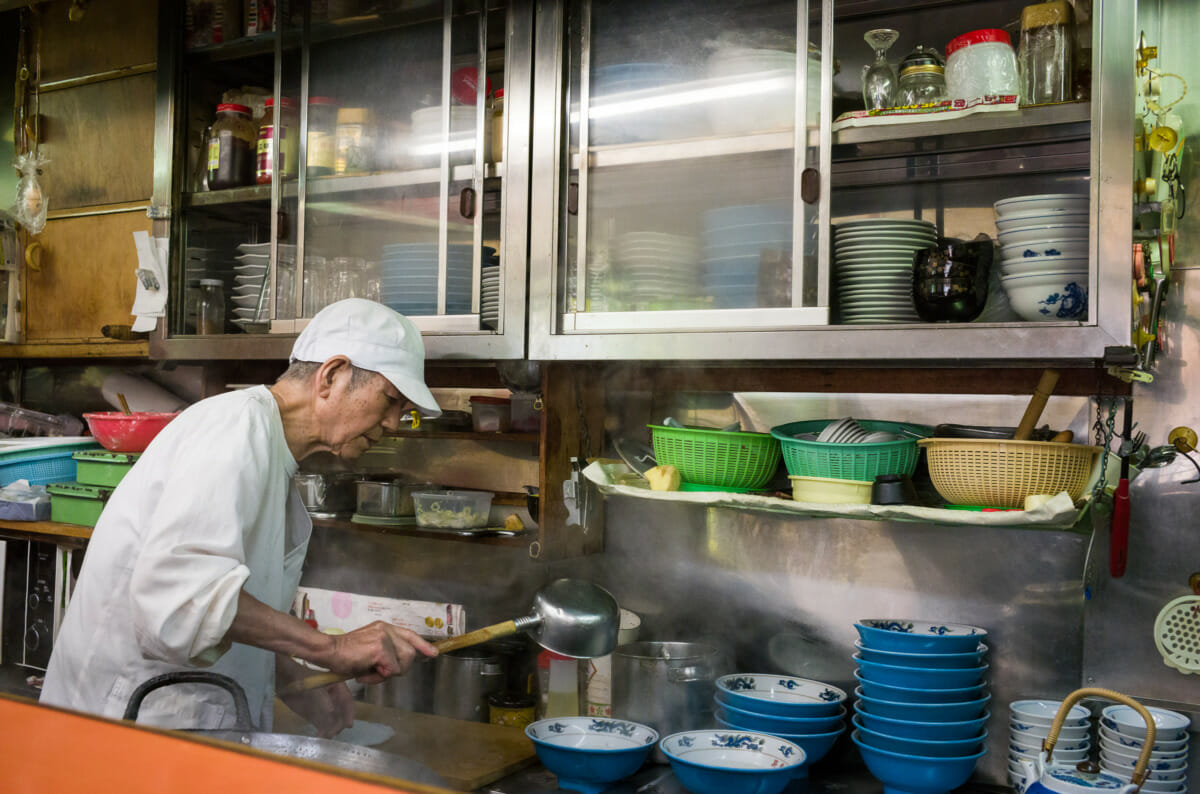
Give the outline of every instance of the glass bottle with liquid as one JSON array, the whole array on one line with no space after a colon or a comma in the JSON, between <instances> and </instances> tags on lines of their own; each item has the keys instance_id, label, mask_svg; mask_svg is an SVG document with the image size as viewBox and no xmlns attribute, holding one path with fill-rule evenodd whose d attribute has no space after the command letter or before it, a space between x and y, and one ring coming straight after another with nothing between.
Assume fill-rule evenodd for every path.
<instances>
[{"instance_id":1,"label":"glass bottle with liquid","mask_svg":"<svg viewBox=\"0 0 1200 794\"><path fill-rule=\"evenodd\" d=\"M210 335L223 334L225 330L225 300L222 280L216 279L201 279L199 283L199 295L197 307L197 333L203 335Z\"/></svg>"}]
</instances>

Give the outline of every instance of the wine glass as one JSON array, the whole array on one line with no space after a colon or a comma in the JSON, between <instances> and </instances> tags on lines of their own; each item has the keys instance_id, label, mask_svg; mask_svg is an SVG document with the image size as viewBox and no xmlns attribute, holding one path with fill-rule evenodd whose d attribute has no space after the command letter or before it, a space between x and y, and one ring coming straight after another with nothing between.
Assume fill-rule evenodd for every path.
<instances>
[{"instance_id":1,"label":"wine glass","mask_svg":"<svg viewBox=\"0 0 1200 794\"><path fill-rule=\"evenodd\" d=\"M863 93L865 105L868 110L880 109L893 107L898 89L898 78L895 68L886 60L886 53L899 37L899 32L892 29L874 29L864 34L864 40L875 50L875 62L863 69Z\"/></svg>"}]
</instances>

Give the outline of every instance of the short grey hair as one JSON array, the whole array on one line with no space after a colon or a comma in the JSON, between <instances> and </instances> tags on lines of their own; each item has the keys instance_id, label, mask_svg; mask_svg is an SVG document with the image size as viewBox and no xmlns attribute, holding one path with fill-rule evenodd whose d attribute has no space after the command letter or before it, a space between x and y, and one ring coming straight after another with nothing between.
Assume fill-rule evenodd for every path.
<instances>
[{"instance_id":1,"label":"short grey hair","mask_svg":"<svg viewBox=\"0 0 1200 794\"><path fill-rule=\"evenodd\" d=\"M290 381L303 382L311 380L323 363L293 360L283 374L280 375L276 382ZM349 386L351 391L355 390L370 381L374 375L379 373L351 365L351 378Z\"/></svg>"}]
</instances>

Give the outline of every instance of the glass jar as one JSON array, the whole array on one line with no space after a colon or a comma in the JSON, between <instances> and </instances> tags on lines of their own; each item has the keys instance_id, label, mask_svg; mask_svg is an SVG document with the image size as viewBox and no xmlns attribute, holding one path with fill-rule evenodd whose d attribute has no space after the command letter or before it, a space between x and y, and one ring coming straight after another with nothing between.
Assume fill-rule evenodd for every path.
<instances>
[{"instance_id":1,"label":"glass jar","mask_svg":"<svg viewBox=\"0 0 1200 794\"><path fill-rule=\"evenodd\" d=\"M319 177L332 175L335 171L336 157L336 141L337 107L333 100L327 97L310 97L309 103L307 151L306 166L308 177Z\"/></svg>"},{"instance_id":2,"label":"glass jar","mask_svg":"<svg viewBox=\"0 0 1200 794\"><path fill-rule=\"evenodd\" d=\"M1019 82L1016 59L1009 35L1002 29L982 29L960 35L946 45L945 77L947 96L953 100L970 102L998 96L1017 96L1019 88Z\"/></svg>"},{"instance_id":3,"label":"glass jar","mask_svg":"<svg viewBox=\"0 0 1200 794\"><path fill-rule=\"evenodd\" d=\"M374 140L371 111L367 108L342 108L337 111L335 158L335 174L340 175L366 174L371 170L374 157Z\"/></svg>"},{"instance_id":4,"label":"glass jar","mask_svg":"<svg viewBox=\"0 0 1200 794\"><path fill-rule=\"evenodd\" d=\"M225 300L222 280L216 279L201 279L199 283L199 298L197 308L197 333L203 335L210 335L223 334L225 330Z\"/></svg>"},{"instance_id":5,"label":"glass jar","mask_svg":"<svg viewBox=\"0 0 1200 794\"><path fill-rule=\"evenodd\" d=\"M503 121L504 109L504 89L496 89L491 105L491 115L489 131L490 135L489 154L490 162L495 163L503 162L503 142L504 125Z\"/></svg>"},{"instance_id":6,"label":"glass jar","mask_svg":"<svg viewBox=\"0 0 1200 794\"><path fill-rule=\"evenodd\" d=\"M903 106L916 106L936 104L945 99L946 93L944 69L940 56L934 49L918 45L902 62L900 67L898 105Z\"/></svg>"},{"instance_id":7,"label":"glass jar","mask_svg":"<svg viewBox=\"0 0 1200 794\"><path fill-rule=\"evenodd\" d=\"M327 260L323 256L309 255L304 258L304 266L302 290L302 317L311 318L322 308L330 302L329 297L330 288L327 270Z\"/></svg>"},{"instance_id":8,"label":"glass jar","mask_svg":"<svg viewBox=\"0 0 1200 794\"><path fill-rule=\"evenodd\" d=\"M251 110L247 106L231 103L222 103L217 106L216 118L210 129L207 145L207 173L209 190L214 190L238 187L254 184L255 154L258 130L251 118Z\"/></svg>"},{"instance_id":9,"label":"glass jar","mask_svg":"<svg viewBox=\"0 0 1200 794\"><path fill-rule=\"evenodd\" d=\"M292 179L297 176L298 158L297 136L299 127L299 120L295 105L289 98L280 98L280 113L276 113L273 97L265 100L265 112L259 128L256 155L256 184L269 184L277 166L281 179ZM273 135L278 125L279 151L278 157L272 156Z\"/></svg>"},{"instance_id":10,"label":"glass jar","mask_svg":"<svg viewBox=\"0 0 1200 794\"><path fill-rule=\"evenodd\" d=\"M1026 105L1065 102L1074 98L1074 62L1075 34L1072 7L1066 0L1051 1L1025 7L1021 17L1020 47L1018 61L1021 84L1021 102Z\"/></svg>"}]
</instances>

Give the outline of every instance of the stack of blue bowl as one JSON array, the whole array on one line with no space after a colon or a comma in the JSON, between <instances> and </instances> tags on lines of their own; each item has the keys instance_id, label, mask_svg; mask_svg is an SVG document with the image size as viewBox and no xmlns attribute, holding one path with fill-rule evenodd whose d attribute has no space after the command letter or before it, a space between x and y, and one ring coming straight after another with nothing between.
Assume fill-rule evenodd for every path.
<instances>
[{"instance_id":1,"label":"stack of blue bowl","mask_svg":"<svg viewBox=\"0 0 1200 794\"><path fill-rule=\"evenodd\" d=\"M769 734L800 746L805 752L804 762L795 770L794 777L807 777L810 765L825 756L845 729L844 721L846 693L834 686L813 680L773 674L733 674L718 678L716 684L716 720L722 727Z\"/></svg>"},{"instance_id":2,"label":"stack of blue bowl","mask_svg":"<svg viewBox=\"0 0 1200 794\"><path fill-rule=\"evenodd\" d=\"M894 619L863 619L854 624L860 636L853 659L859 664L854 676L858 679L852 737L870 772L884 783L885 794L942 794L965 784L986 748L989 695L984 677L989 666L983 662L985 630L970 626Z\"/></svg>"},{"instance_id":3,"label":"stack of blue bowl","mask_svg":"<svg viewBox=\"0 0 1200 794\"><path fill-rule=\"evenodd\" d=\"M715 308L753 308L759 305L760 268L765 259L791 254L793 230L791 208L782 204L763 204L718 208L703 214L704 268L703 285L707 294L712 294Z\"/></svg>"},{"instance_id":4,"label":"stack of blue bowl","mask_svg":"<svg viewBox=\"0 0 1200 794\"><path fill-rule=\"evenodd\" d=\"M438 243L385 244L381 261L380 294L382 303L404 315L431 315L437 313L438 277L439 272ZM462 314L471 312L474 245L450 243L447 247L446 314ZM487 260L495 251L488 247L483 247L483 261Z\"/></svg>"},{"instance_id":5,"label":"stack of blue bowl","mask_svg":"<svg viewBox=\"0 0 1200 794\"><path fill-rule=\"evenodd\" d=\"M672 104L666 100L680 90L679 86L693 78L693 69L677 64L647 62L643 63L621 63L595 67L591 75L590 146L694 137L703 118L703 107L694 103Z\"/></svg>"}]
</instances>

